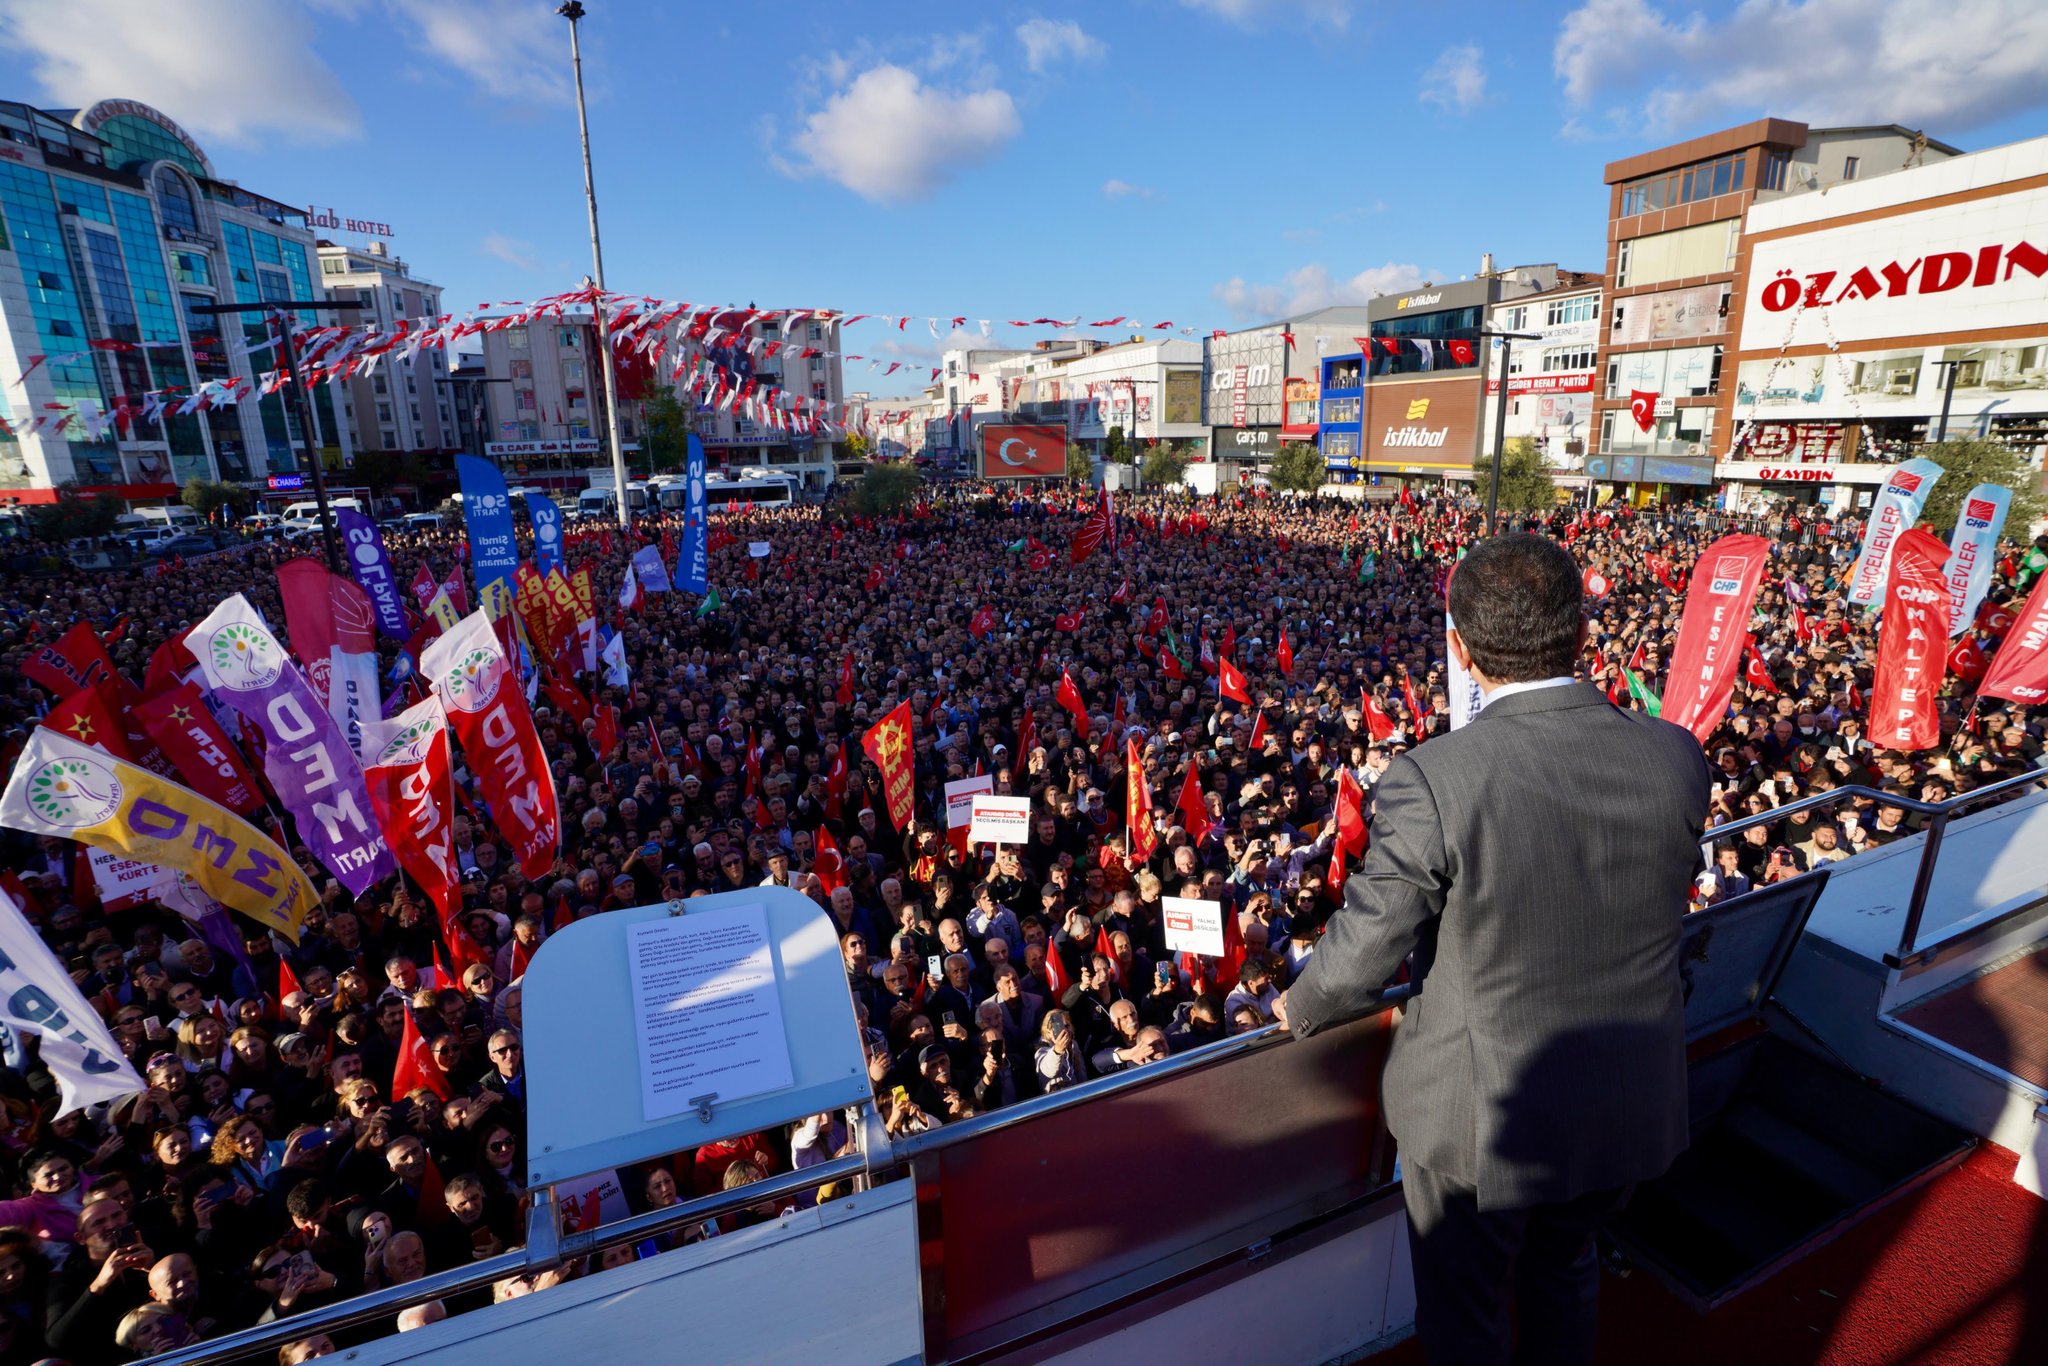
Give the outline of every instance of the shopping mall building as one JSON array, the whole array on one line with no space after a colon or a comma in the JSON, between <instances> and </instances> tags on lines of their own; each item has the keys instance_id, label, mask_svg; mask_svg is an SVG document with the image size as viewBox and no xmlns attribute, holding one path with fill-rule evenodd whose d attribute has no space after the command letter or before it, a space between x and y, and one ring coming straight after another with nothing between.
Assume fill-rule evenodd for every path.
<instances>
[{"instance_id":1,"label":"shopping mall building","mask_svg":"<svg viewBox=\"0 0 2048 1366\"><path fill-rule=\"evenodd\" d=\"M317 247L306 211L221 180L204 150L167 115L134 101L106 100L84 109L52 111L0 101L0 503L52 503L66 484L144 504L175 499L190 478L263 484L272 476L295 478L303 443L296 414L280 395L257 398L261 372L274 368L261 313L218 317L194 311L203 304L321 298ZM348 421L324 385L312 389L316 445L330 465L345 463L354 448ZM182 416L174 411L210 384L219 399Z\"/></svg>"},{"instance_id":2,"label":"shopping mall building","mask_svg":"<svg viewBox=\"0 0 2048 1366\"><path fill-rule=\"evenodd\" d=\"M1723 383L1718 408L1729 438L1714 469L1733 501L1747 507L1783 498L1839 506L1866 503L1888 463L1943 435L1986 437L2032 454L2037 468L2048 445L2048 136L1986 151L1940 159L1873 180L1834 184L1825 195L1802 195L1754 205L1747 215L1739 262L1740 294L1731 312L1733 383Z\"/></svg>"}]
</instances>

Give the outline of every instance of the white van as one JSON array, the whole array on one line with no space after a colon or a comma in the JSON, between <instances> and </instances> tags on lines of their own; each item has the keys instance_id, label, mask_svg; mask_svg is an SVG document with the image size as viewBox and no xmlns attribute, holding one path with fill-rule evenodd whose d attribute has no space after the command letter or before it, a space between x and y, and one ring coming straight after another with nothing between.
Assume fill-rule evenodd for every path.
<instances>
[{"instance_id":1,"label":"white van","mask_svg":"<svg viewBox=\"0 0 2048 1366\"><path fill-rule=\"evenodd\" d=\"M287 504L282 513L284 524L287 528L316 528L320 525L319 516L319 505L316 499ZM330 510L348 509L368 515L360 500L350 497L340 497L327 500Z\"/></svg>"}]
</instances>

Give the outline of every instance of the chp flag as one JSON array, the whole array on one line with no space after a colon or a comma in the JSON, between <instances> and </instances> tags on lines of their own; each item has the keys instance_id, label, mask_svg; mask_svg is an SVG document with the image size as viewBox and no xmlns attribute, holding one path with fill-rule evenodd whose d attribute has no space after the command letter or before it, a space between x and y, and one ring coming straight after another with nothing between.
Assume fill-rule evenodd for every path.
<instances>
[{"instance_id":1,"label":"chp flag","mask_svg":"<svg viewBox=\"0 0 2048 1366\"><path fill-rule=\"evenodd\" d=\"M1888 477L1876 496L1866 529L1864 542L1852 575L1848 601L1870 608L1883 605L1889 580L1889 561L1901 536L1915 525L1935 484L1944 472L1940 465L1921 457L1901 463Z\"/></svg>"},{"instance_id":2,"label":"chp flag","mask_svg":"<svg viewBox=\"0 0 2048 1366\"><path fill-rule=\"evenodd\" d=\"M1721 723L1742 665L1751 613L1769 557L1769 543L1759 536L1739 534L1722 537L1706 547L1692 573L1662 701L1662 718L1688 728L1704 743Z\"/></svg>"},{"instance_id":3,"label":"chp flag","mask_svg":"<svg viewBox=\"0 0 2048 1366\"><path fill-rule=\"evenodd\" d=\"M283 848L229 810L170 780L39 726L23 748L0 802L0 824L32 834L59 837L188 874L207 896L296 941L305 912L319 900L306 877Z\"/></svg>"},{"instance_id":4,"label":"chp flag","mask_svg":"<svg viewBox=\"0 0 2048 1366\"><path fill-rule=\"evenodd\" d=\"M1912 528L1901 534L1891 554L1886 608L1881 625L1869 713L1871 738L1883 748L1908 751L1933 747L1940 743L1940 712L1937 698L1946 666L1949 593L1944 571L1950 549L1926 529Z\"/></svg>"},{"instance_id":5,"label":"chp flag","mask_svg":"<svg viewBox=\"0 0 2048 1366\"><path fill-rule=\"evenodd\" d=\"M59 1084L61 1098L57 1117L97 1104L115 1101L147 1089L99 1014L84 998L69 974L6 891L0 889L0 1022L16 1033L31 1033L40 1037L39 1055Z\"/></svg>"},{"instance_id":6,"label":"chp flag","mask_svg":"<svg viewBox=\"0 0 2048 1366\"><path fill-rule=\"evenodd\" d=\"M2013 626L2006 633L1977 692L1980 697L1999 697L2033 707L2048 701L2048 578L2038 582Z\"/></svg>"},{"instance_id":7,"label":"chp flag","mask_svg":"<svg viewBox=\"0 0 2048 1366\"><path fill-rule=\"evenodd\" d=\"M1949 541L1949 554L1944 571L1949 593L1949 618L1946 634L1951 637L1961 634L1972 625L1978 608L1989 589L1996 566L1997 547L2010 507L2012 492L2003 486L1985 483L1972 488L1966 496Z\"/></svg>"},{"instance_id":8,"label":"chp flag","mask_svg":"<svg viewBox=\"0 0 2048 1366\"><path fill-rule=\"evenodd\" d=\"M558 802L554 782L524 695L485 610L480 607L422 651L421 669L446 707L448 721L465 752L469 767L477 773L493 824L512 841L515 861L529 881L539 881L552 867L560 846Z\"/></svg>"}]
</instances>

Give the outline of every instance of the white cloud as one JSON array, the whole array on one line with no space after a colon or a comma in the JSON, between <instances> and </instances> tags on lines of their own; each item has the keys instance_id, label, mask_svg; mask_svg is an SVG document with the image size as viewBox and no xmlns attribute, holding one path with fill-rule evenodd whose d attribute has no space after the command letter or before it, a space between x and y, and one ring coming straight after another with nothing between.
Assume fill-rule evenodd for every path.
<instances>
[{"instance_id":1,"label":"white cloud","mask_svg":"<svg viewBox=\"0 0 2048 1366\"><path fill-rule=\"evenodd\" d=\"M1058 21L1035 17L1018 26L1016 36L1024 48L1027 67L1034 73L1042 73L1052 64L1063 59L1081 62L1101 60L1108 50L1102 41L1086 33L1077 22L1069 20Z\"/></svg>"},{"instance_id":2,"label":"white cloud","mask_svg":"<svg viewBox=\"0 0 2048 1366\"><path fill-rule=\"evenodd\" d=\"M1155 192L1151 187L1136 185L1120 179L1112 178L1104 183L1101 191L1104 197L1113 200L1125 198L1151 199Z\"/></svg>"},{"instance_id":3,"label":"white cloud","mask_svg":"<svg viewBox=\"0 0 2048 1366\"><path fill-rule=\"evenodd\" d=\"M863 71L806 118L791 144L804 163L793 170L822 175L874 202L903 202L927 196L965 169L995 157L1023 128L1010 94L997 88L955 92L924 85L913 71L886 62Z\"/></svg>"},{"instance_id":4,"label":"white cloud","mask_svg":"<svg viewBox=\"0 0 2048 1366\"><path fill-rule=\"evenodd\" d=\"M1424 76L1420 99L1426 103L1433 103L1451 113L1468 113L1485 100L1487 76L1483 63L1483 55L1479 46L1467 44L1446 49Z\"/></svg>"},{"instance_id":5,"label":"white cloud","mask_svg":"<svg viewBox=\"0 0 2048 1366\"><path fill-rule=\"evenodd\" d=\"M1180 0L1185 7L1204 11L1247 26L1262 22L1269 18L1292 24L1313 24L1340 29L1347 27L1355 0Z\"/></svg>"},{"instance_id":6,"label":"white cloud","mask_svg":"<svg viewBox=\"0 0 2048 1366\"><path fill-rule=\"evenodd\" d=\"M1238 276L1212 287L1212 294L1237 320L1244 321L1290 316L1330 305L1366 303L1376 294L1406 291L1423 282L1423 272L1415 265L1390 262L1361 271L1348 279L1335 279L1323 263L1311 263L1288 273L1279 284L1252 283Z\"/></svg>"},{"instance_id":7,"label":"white cloud","mask_svg":"<svg viewBox=\"0 0 2048 1366\"><path fill-rule=\"evenodd\" d=\"M533 271L539 268L536 251L531 243L496 232L491 232L484 237L479 245L481 251L486 255L525 271Z\"/></svg>"},{"instance_id":8,"label":"white cloud","mask_svg":"<svg viewBox=\"0 0 2048 1366\"><path fill-rule=\"evenodd\" d=\"M542 4L506 5L489 0L386 0L387 7L411 26L416 46L473 81L484 93L503 100L565 103L574 96L564 23Z\"/></svg>"},{"instance_id":9,"label":"white cloud","mask_svg":"<svg viewBox=\"0 0 2048 1366\"><path fill-rule=\"evenodd\" d=\"M1587 0L1563 19L1553 53L1554 69L1569 103L1584 114L1567 125L1575 137L1603 130L1664 135L1770 114L1818 124L1899 123L1945 137L2048 104L2048 6L2024 0L1745 0L1722 21L1666 9L1650 0Z\"/></svg>"},{"instance_id":10,"label":"white cloud","mask_svg":"<svg viewBox=\"0 0 2048 1366\"><path fill-rule=\"evenodd\" d=\"M360 136L362 124L358 107L337 76L312 49L313 27L302 10L288 0L218 0L206 5L168 0L0 0L0 48L21 55L48 105L83 106L104 98L131 98L159 108L198 136L246 145L268 134L305 142L328 142Z\"/></svg>"}]
</instances>

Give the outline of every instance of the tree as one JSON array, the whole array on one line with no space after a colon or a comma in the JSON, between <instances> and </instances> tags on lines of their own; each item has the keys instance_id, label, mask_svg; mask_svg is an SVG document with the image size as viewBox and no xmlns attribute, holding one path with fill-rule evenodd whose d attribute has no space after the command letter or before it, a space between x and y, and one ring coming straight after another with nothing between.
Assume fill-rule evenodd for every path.
<instances>
[{"instance_id":1,"label":"tree","mask_svg":"<svg viewBox=\"0 0 2048 1366\"><path fill-rule=\"evenodd\" d=\"M857 432L848 432L838 443L842 454L846 459L866 461L873 457L873 444L865 434Z\"/></svg>"},{"instance_id":2,"label":"tree","mask_svg":"<svg viewBox=\"0 0 2048 1366\"><path fill-rule=\"evenodd\" d=\"M1515 437L1505 441L1501 462L1501 484L1497 507L1502 511L1531 511L1552 506L1556 500L1556 485L1546 469L1532 437ZM1490 454L1475 459L1476 493L1482 502L1486 501L1492 480L1492 462Z\"/></svg>"},{"instance_id":3,"label":"tree","mask_svg":"<svg viewBox=\"0 0 2048 1366\"><path fill-rule=\"evenodd\" d=\"M1120 425L1112 425L1106 433L1103 460L1105 464L1127 464L1131 462L1130 444Z\"/></svg>"},{"instance_id":4,"label":"tree","mask_svg":"<svg viewBox=\"0 0 2048 1366\"><path fill-rule=\"evenodd\" d=\"M855 512L877 518L893 515L907 509L917 496L922 480L916 468L906 461L877 463L869 466L853 488L851 502Z\"/></svg>"},{"instance_id":5,"label":"tree","mask_svg":"<svg viewBox=\"0 0 2048 1366\"><path fill-rule=\"evenodd\" d=\"M2040 493L2038 481L2021 454L1998 442L1969 438L1958 438L1927 445L1918 453L1941 467L1944 475L1935 483L1922 512L1920 525L1945 534L1954 527L1970 489L1983 482L2011 489L2013 496L2007 522L2008 534L2025 541L2029 527L2048 513Z\"/></svg>"},{"instance_id":6,"label":"tree","mask_svg":"<svg viewBox=\"0 0 2048 1366\"><path fill-rule=\"evenodd\" d=\"M1087 483L1093 483L1095 475L1095 467L1093 459L1079 443L1069 441L1067 446L1066 459L1066 477L1070 480Z\"/></svg>"},{"instance_id":7,"label":"tree","mask_svg":"<svg viewBox=\"0 0 2048 1366\"><path fill-rule=\"evenodd\" d=\"M643 442L653 470L668 471L682 468L687 458L687 446L692 414L677 398L672 388L660 387L643 404L642 420L644 431Z\"/></svg>"},{"instance_id":8,"label":"tree","mask_svg":"<svg viewBox=\"0 0 2048 1366\"><path fill-rule=\"evenodd\" d=\"M1146 486L1156 488L1172 487L1182 483L1190 458L1187 448L1176 442L1166 442L1155 447L1145 455L1140 466L1140 472Z\"/></svg>"},{"instance_id":9,"label":"tree","mask_svg":"<svg viewBox=\"0 0 2048 1366\"><path fill-rule=\"evenodd\" d=\"M1327 477L1326 463L1318 449L1305 443L1289 442L1282 445L1268 473L1272 485L1277 489L1302 493L1313 493L1322 487Z\"/></svg>"},{"instance_id":10,"label":"tree","mask_svg":"<svg viewBox=\"0 0 2048 1366\"><path fill-rule=\"evenodd\" d=\"M112 532L116 519L126 511L123 501L109 494L83 495L74 482L59 486L55 503L38 505L31 510L31 526L33 534L44 541L61 542L76 538L104 536Z\"/></svg>"},{"instance_id":11,"label":"tree","mask_svg":"<svg viewBox=\"0 0 2048 1366\"><path fill-rule=\"evenodd\" d=\"M204 521L213 522L216 513L224 509L232 510L251 501L253 494L237 485L192 478L182 487L181 500L185 505L197 511Z\"/></svg>"}]
</instances>

